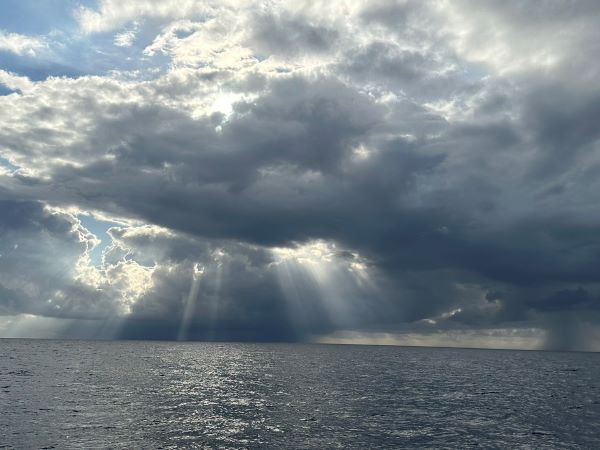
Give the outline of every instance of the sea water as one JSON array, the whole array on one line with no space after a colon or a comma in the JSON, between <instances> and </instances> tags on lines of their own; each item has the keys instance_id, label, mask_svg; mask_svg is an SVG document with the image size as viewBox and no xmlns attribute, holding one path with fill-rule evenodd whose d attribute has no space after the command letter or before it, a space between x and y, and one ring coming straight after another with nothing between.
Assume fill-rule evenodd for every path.
<instances>
[{"instance_id":1,"label":"sea water","mask_svg":"<svg viewBox=\"0 0 600 450\"><path fill-rule=\"evenodd\" d=\"M0 448L282 448L345 448L600 448L600 354L459 349L327 345L148 342L132 341L65 341L1 339L0 344Z\"/></svg>"}]
</instances>

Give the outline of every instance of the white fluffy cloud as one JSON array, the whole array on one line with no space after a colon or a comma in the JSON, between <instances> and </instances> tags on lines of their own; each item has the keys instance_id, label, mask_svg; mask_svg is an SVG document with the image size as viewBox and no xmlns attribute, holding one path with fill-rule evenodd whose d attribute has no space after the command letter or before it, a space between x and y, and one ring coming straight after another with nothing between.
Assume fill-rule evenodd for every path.
<instances>
[{"instance_id":1,"label":"white fluffy cloud","mask_svg":"<svg viewBox=\"0 0 600 450\"><path fill-rule=\"evenodd\" d=\"M48 44L42 38L4 31L5 30L0 30L0 51L6 51L14 53L18 55L36 56L36 53L48 47Z\"/></svg>"}]
</instances>

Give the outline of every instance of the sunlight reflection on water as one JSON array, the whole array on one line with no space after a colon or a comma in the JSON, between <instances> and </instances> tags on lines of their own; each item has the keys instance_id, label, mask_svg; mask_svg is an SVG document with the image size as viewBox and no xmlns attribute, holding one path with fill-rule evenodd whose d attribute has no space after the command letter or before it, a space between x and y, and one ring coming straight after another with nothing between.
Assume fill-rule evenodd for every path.
<instances>
[{"instance_id":1,"label":"sunlight reflection on water","mask_svg":"<svg viewBox=\"0 0 600 450\"><path fill-rule=\"evenodd\" d=\"M0 446L30 448L54 446L58 448L204 448L311 448L502 447L600 448L600 437L596 427L600 417L600 354L385 347L272 344L227 344L211 343L49 341L5 339L0 341Z\"/></svg>"}]
</instances>

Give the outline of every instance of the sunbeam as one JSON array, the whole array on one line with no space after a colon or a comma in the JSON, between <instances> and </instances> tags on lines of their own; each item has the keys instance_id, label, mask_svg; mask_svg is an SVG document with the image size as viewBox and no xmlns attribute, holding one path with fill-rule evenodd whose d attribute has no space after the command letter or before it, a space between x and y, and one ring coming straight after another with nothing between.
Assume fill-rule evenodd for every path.
<instances>
[{"instance_id":1,"label":"sunbeam","mask_svg":"<svg viewBox=\"0 0 600 450\"><path fill-rule=\"evenodd\" d=\"M370 277L368 266L362 257L356 253L338 250L335 244L323 241L315 241L293 248L277 248L273 250L277 275L285 298L288 303L293 323L298 327L305 325L308 310L317 302L317 306L325 313L331 325L337 328L355 326L369 317L366 308L366 299L377 296L377 290Z\"/></svg>"},{"instance_id":2,"label":"sunbeam","mask_svg":"<svg viewBox=\"0 0 600 450\"><path fill-rule=\"evenodd\" d=\"M200 285L200 281L205 270L203 266L201 266L197 263L195 263L192 270L192 281L182 317L177 337L177 340L181 341L187 339L190 325L196 309L196 302L198 295Z\"/></svg>"},{"instance_id":3,"label":"sunbeam","mask_svg":"<svg viewBox=\"0 0 600 450\"><path fill-rule=\"evenodd\" d=\"M213 340L215 337L217 322L219 318L220 311L220 301L222 293L222 287L224 272L224 265L227 264L227 254L222 249L218 249L212 252L212 257L213 263L211 266L211 270L213 275L211 279L212 283L212 292L206 296L207 300L208 332L208 336L209 340Z\"/></svg>"},{"instance_id":4,"label":"sunbeam","mask_svg":"<svg viewBox=\"0 0 600 450\"><path fill-rule=\"evenodd\" d=\"M300 334L302 329L310 325L310 315L308 311L309 305L304 301L300 294L302 286L299 286L299 281L298 268L296 264L287 259L282 259L275 264L276 275L285 300L286 300L292 325L296 334Z\"/></svg>"}]
</instances>

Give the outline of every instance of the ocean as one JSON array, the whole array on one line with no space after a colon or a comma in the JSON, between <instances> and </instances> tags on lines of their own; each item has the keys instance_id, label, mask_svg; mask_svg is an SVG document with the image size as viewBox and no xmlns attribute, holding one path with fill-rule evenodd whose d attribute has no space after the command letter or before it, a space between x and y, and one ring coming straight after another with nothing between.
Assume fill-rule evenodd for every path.
<instances>
[{"instance_id":1,"label":"ocean","mask_svg":"<svg viewBox=\"0 0 600 450\"><path fill-rule=\"evenodd\" d=\"M335 345L205 343L138 341L73 341L1 339L0 344L0 448L32 449L103 448L129 449L214 448L316 449L489 448L600 448L600 354L522 351Z\"/></svg>"}]
</instances>

